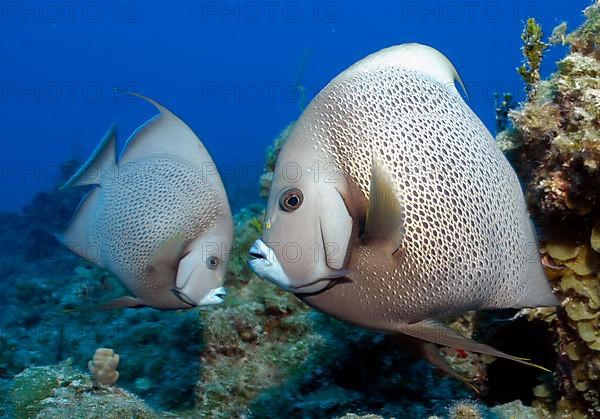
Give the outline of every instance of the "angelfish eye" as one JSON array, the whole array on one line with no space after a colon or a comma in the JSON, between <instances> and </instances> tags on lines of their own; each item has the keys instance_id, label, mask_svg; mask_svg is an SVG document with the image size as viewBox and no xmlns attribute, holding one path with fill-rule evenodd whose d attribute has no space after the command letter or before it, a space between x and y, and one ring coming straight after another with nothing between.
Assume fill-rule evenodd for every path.
<instances>
[{"instance_id":1,"label":"angelfish eye","mask_svg":"<svg viewBox=\"0 0 600 419\"><path fill-rule=\"evenodd\" d=\"M297 209L302 205L303 201L303 194L300 190L296 188L286 190L281 196L280 201L280 206L284 211L291 212Z\"/></svg>"},{"instance_id":2,"label":"angelfish eye","mask_svg":"<svg viewBox=\"0 0 600 419\"><path fill-rule=\"evenodd\" d=\"M208 269L213 270L215 270L217 267L219 263L219 259L217 257L213 256L209 257L206 262Z\"/></svg>"}]
</instances>

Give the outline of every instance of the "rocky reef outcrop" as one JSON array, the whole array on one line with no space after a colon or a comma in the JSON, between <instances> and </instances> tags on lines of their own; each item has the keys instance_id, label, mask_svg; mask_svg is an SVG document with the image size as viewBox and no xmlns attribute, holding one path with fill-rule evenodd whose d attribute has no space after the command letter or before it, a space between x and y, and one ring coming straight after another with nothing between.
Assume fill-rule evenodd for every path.
<instances>
[{"instance_id":1,"label":"rocky reef outcrop","mask_svg":"<svg viewBox=\"0 0 600 419\"><path fill-rule=\"evenodd\" d=\"M596 3L585 10L586 22L579 28L568 34L565 24L558 25L549 41L567 45L569 50L566 56L557 63L557 71L546 80L540 79L536 65L547 46L541 36L541 30L534 20L529 21L524 34L529 43L523 50L529 64L523 72L529 94L527 101L517 109L510 112L511 127L498 134L498 140L517 170L523 182L529 207L542 243L542 255L547 275L563 305L556 316L544 309L528 313L531 318L544 319L556 335L556 349L558 356L557 381L550 409L559 412L568 412L571 417L600 417L600 267L599 261L600 245L600 51L600 5ZM549 397L550 392L537 390Z\"/></svg>"}]
</instances>

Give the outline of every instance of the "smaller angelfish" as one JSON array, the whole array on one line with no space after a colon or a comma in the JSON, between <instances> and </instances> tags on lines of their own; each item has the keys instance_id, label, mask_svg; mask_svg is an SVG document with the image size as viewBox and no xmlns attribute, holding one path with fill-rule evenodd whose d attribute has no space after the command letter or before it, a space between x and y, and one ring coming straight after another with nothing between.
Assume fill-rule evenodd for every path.
<instances>
[{"instance_id":1,"label":"smaller angelfish","mask_svg":"<svg viewBox=\"0 0 600 419\"><path fill-rule=\"evenodd\" d=\"M161 113L138 128L128 140L118 161L116 157L116 131L113 124L90 158L63 187L94 186L81 202L66 231L56 237L74 252L116 275L133 295L120 298L102 306L106 308L150 306L159 309L179 309L221 303L226 293L223 284L227 261L233 238L233 225L231 212L223 184L208 152L199 139L185 123L170 111L151 99L135 94L155 106Z\"/></svg>"}]
</instances>

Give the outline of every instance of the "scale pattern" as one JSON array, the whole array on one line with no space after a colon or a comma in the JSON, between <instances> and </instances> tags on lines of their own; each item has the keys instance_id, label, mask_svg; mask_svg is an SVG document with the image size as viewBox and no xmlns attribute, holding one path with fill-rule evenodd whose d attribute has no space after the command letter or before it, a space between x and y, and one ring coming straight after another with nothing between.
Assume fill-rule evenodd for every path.
<instances>
[{"instance_id":1,"label":"scale pattern","mask_svg":"<svg viewBox=\"0 0 600 419\"><path fill-rule=\"evenodd\" d=\"M128 163L102 182L100 201L90 232L96 236L91 239L100 245L102 258L110 269L117 274L135 294L152 294L153 289L165 285L146 282L145 270L149 264L152 254L167 240L184 232L186 240L190 241L212 228L223 211L222 205L214 188L204 180L202 171L189 161L169 155L136 160Z\"/></svg>"},{"instance_id":2,"label":"scale pattern","mask_svg":"<svg viewBox=\"0 0 600 419\"><path fill-rule=\"evenodd\" d=\"M374 70L344 73L325 88L313 102L302 124L308 131L309 144L335 161L349 180L368 198L373 151L392 174L405 214L404 236L396 269L377 264L377 257L364 248L352 267L359 281L361 304L385 311L386 317L409 320L450 315L471 309L507 307L519 300L527 285L525 262L527 241L532 239L524 201L517 177L487 130L454 89L446 87L422 73L397 66L382 66Z\"/></svg>"}]
</instances>

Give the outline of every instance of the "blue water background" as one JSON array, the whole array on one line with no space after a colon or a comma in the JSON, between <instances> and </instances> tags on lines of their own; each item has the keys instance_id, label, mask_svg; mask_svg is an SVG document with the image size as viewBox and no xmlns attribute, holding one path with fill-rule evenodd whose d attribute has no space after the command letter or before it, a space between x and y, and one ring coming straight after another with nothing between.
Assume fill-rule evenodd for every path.
<instances>
[{"instance_id":1,"label":"blue water background","mask_svg":"<svg viewBox=\"0 0 600 419\"><path fill-rule=\"evenodd\" d=\"M386 46L408 42L422 42L442 50L455 64L469 90L469 102L491 131L495 131L494 91L511 91L522 101L524 88L514 68L521 63L520 36L525 18L534 15L548 32L564 19L573 28L582 21L581 11L588 1L354 1L159 1L0 1L0 124L1 130L0 211L16 211L29 201L35 192L51 187L58 177L58 164L68 159L86 159L112 121L118 123L121 145L134 128L156 113L149 105L129 100L113 88L139 91L158 100L182 117L200 136L222 170L233 202L256 201L256 183L265 148L280 130L299 115L302 103L297 86L303 84L308 100L335 75L364 56ZM547 54L543 74L549 74L565 49L555 47Z\"/></svg>"}]
</instances>

